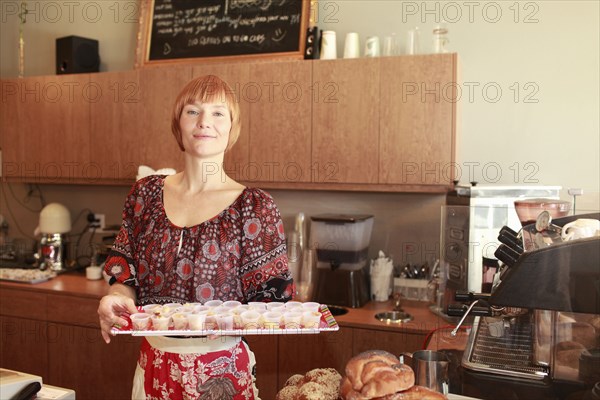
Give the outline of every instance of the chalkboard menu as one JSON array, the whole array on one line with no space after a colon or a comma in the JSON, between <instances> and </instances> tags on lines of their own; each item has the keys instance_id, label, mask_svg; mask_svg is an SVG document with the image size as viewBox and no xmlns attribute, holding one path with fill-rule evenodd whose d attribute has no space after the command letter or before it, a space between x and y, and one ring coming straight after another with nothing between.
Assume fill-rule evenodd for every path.
<instances>
[{"instance_id":1,"label":"chalkboard menu","mask_svg":"<svg viewBox=\"0 0 600 400\"><path fill-rule=\"evenodd\" d=\"M138 47L138 62L148 63L172 60L183 60L191 58L295 54L302 57L308 16L308 0L142 0L142 8L140 14L140 33ZM140 56L140 45L144 47Z\"/></svg>"}]
</instances>

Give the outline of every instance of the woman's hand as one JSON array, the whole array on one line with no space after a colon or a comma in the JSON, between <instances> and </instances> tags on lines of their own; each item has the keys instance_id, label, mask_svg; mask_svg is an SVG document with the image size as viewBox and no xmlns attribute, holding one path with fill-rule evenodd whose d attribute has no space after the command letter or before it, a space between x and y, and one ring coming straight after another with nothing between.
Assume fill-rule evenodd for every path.
<instances>
[{"instance_id":1,"label":"woman's hand","mask_svg":"<svg viewBox=\"0 0 600 400\"><path fill-rule=\"evenodd\" d=\"M101 299L98 311L102 336L106 343L110 343L111 331L113 327L118 325L123 326L127 325L127 320L122 317L125 314L132 314L137 312L134 299L128 295L117 292L108 294Z\"/></svg>"}]
</instances>

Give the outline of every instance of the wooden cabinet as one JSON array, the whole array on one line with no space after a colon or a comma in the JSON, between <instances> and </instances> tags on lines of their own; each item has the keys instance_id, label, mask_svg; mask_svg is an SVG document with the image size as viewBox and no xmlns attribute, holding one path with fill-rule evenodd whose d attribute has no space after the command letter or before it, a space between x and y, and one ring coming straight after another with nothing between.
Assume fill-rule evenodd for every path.
<instances>
[{"instance_id":1,"label":"wooden cabinet","mask_svg":"<svg viewBox=\"0 0 600 400\"><path fill-rule=\"evenodd\" d=\"M450 185L453 179L454 145L456 109L456 55L427 55L404 57L386 57L380 59L380 74L381 78L379 106L381 115L379 149L379 175L381 184L422 185Z\"/></svg>"},{"instance_id":2,"label":"wooden cabinet","mask_svg":"<svg viewBox=\"0 0 600 400\"><path fill-rule=\"evenodd\" d=\"M0 315L0 367L23 372L44 377L48 377L49 365L48 354L47 350L48 346L48 337L47 324L45 321Z\"/></svg>"},{"instance_id":3,"label":"wooden cabinet","mask_svg":"<svg viewBox=\"0 0 600 400\"><path fill-rule=\"evenodd\" d=\"M89 168L90 154L90 105L96 95L94 88L90 84L90 74L49 76L2 81L2 114L10 117L2 122L3 178L7 180L21 180L52 183L59 182L76 183L85 178Z\"/></svg>"},{"instance_id":4,"label":"wooden cabinet","mask_svg":"<svg viewBox=\"0 0 600 400\"><path fill-rule=\"evenodd\" d=\"M313 182L330 184L335 183L353 183L374 184L378 183L379 138L380 114L379 93L380 81L379 58L365 59L333 60L313 63L313 80L312 87L315 92L312 125Z\"/></svg>"},{"instance_id":5,"label":"wooden cabinet","mask_svg":"<svg viewBox=\"0 0 600 400\"><path fill-rule=\"evenodd\" d=\"M294 183L311 181L311 124L310 126L312 101L311 84L311 62L293 62L259 63L250 65L250 74L252 81L248 83L244 94L250 104L249 151L249 162L245 179L250 181Z\"/></svg>"},{"instance_id":6,"label":"wooden cabinet","mask_svg":"<svg viewBox=\"0 0 600 400\"><path fill-rule=\"evenodd\" d=\"M141 133L140 128L142 120L141 116L139 71L125 71L112 73L92 74L90 83L96 88L98 99L91 104L90 164L93 169L89 175L90 182L94 180L107 182L128 180L132 181L136 177L138 165L142 163L141 144Z\"/></svg>"},{"instance_id":7,"label":"wooden cabinet","mask_svg":"<svg viewBox=\"0 0 600 400\"><path fill-rule=\"evenodd\" d=\"M146 164L154 169L167 168L173 168L180 172L183 168L184 162L184 155L173 136L171 129L171 120L173 105L177 96L181 90L192 78L192 67L170 67L168 68L146 68L139 71L140 92L140 107L138 129L136 136L140 150L142 163Z\"/></svg>"},{"instance_id":8,"label":"wooden cabinet","mask_svg":"<svg viewBox=\"0 0 600 400\"><path fill-rule=\"evenodd\" d=\"M238 143L225 155L225 169L231 177L247 185L281 189L445 192L453 180L456 128L457 54L428 55L309 61L257 61L222 64L169 65L122 72L41 77L2 81L1 121L4 180L74 183L121 183L130 185L141 163L156 169L170 167L180 171L183 167L184 157L171 133L172 106L178 93L192 77L213 73L227 81L235 92L241 108L242 130Z\"/></svg>"}]
</instances>

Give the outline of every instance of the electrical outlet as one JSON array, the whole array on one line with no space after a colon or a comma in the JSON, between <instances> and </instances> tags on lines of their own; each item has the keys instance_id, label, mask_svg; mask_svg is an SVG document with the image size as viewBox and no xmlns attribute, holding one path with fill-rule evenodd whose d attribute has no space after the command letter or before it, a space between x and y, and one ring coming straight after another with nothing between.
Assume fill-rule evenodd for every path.
<instances>
[{"instance_id":1,"label":"electrical outlet","mask_svg":"<svg viewBox=\"0 0 600 400\"><path fill-rule=\"evenodd\" d=\"M91 231L101 231L105 229L105 215L103 214L94 213L92 219L90 216L89 229Z\"/></svg>"}]
</instances>

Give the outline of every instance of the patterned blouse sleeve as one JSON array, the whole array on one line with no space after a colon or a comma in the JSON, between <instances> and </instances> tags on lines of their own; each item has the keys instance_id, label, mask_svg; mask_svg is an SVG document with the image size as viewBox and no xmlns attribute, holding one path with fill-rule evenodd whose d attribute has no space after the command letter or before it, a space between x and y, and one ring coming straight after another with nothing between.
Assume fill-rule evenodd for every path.
<instances>
[{"instance_id":1,"label":"patterned blouse sleeve","mask_svg":"<svg viewBox=\"0 0 600 400\"><path fill-rule=\"evenodd\" d=\"M137 274L133 256L135 252L135 239L139 224L136 224L136 205L139 204L139 187L142 182L139 181L134 184L127 197L125 203L122 216L123 218L121 228L109 253L105 265L104 270L110 277L109 284L111 285L117 282L134 287L138 287Z\"/></svg>"},{"instance_id":2,"label":"patterned blouse sleeve","mask_svg":"<svg viewBox=\"0 0 600 400\"><path fill-rule=\"evenodd\" d=\"M242 215L243 229L241 243L242 259L241 278L245 301L287 301L291 299L295 290L291 275L289 271L283 223L279 212L271 196L262 190L254 189L251 196L244 199Z\"/></svg>"}]
</instances>

